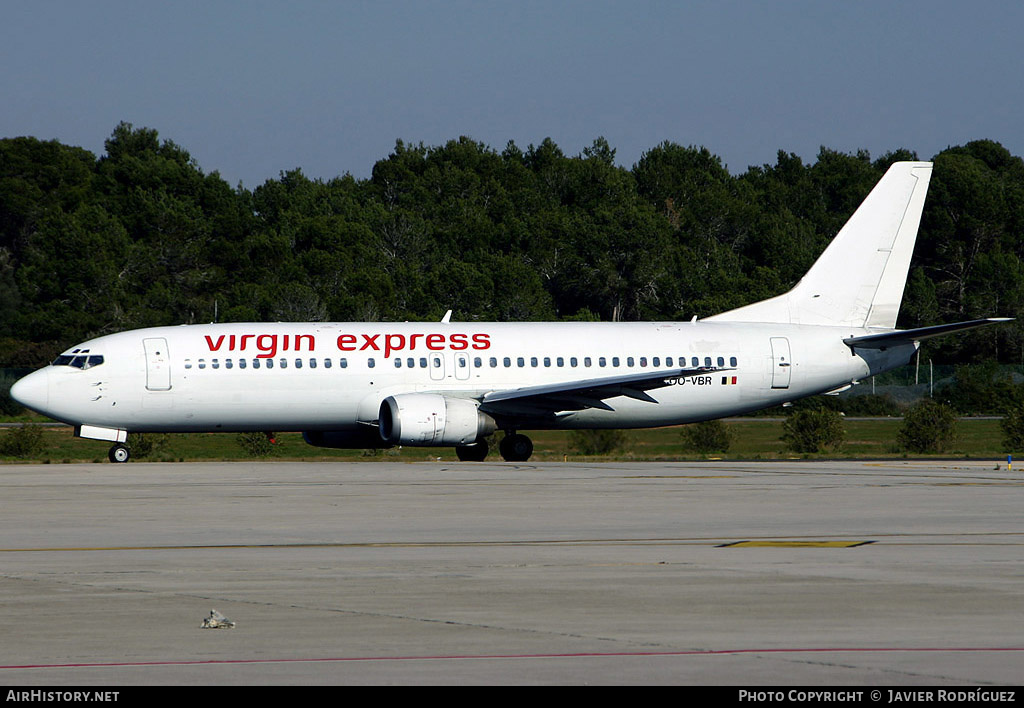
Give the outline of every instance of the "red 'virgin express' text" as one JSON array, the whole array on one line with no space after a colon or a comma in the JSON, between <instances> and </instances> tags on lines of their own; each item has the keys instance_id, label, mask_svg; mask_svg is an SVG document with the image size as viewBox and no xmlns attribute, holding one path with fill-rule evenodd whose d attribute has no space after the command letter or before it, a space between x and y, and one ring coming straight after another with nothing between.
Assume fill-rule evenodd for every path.
<instances>
[{"instance_id":1,"label":"red 'virgin express' text","mask_svg":"<svg viewBox=\"0 0 1024 708\"><path fill-rule=\"evenodd\" d=\"M462 333L399 334L393 333L361 334L345 334L338 335L336 342L337 349L345 352L364 351L382 352L388 358L392 353L405 351L484 350L491 348L490 335L485 333L468 334ZM258 350L257 358L270 358L283 351L315 351L315 337L309 334L240 334L214 336L204 335L209 351L216 352L225 349L229 351Z\"/></svg>"}]
</instances>

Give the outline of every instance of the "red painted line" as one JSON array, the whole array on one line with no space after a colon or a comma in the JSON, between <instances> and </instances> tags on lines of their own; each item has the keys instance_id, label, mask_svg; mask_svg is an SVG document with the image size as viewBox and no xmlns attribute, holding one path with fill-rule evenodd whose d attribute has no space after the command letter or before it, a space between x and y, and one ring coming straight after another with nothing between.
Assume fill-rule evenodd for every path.
<instances>
[{"instance_id":1,"label":"red painted line","mask_svg":"<svg viewBox=\"0 0 1024 708\"><path fill-rule=\"evenodd\" d=\"M900 652L904 653L931 652L1024 652L1024 647L912 647L908 648L890 647L828 647L822 648L771 648L669 651L661 652L603 652L467 655L380 656L354 657L211 660L154 661L148 662L112 662L49 664L0 665L0 670L21 669L127 667L165 666L231 665L281 663L330 663L455 660L535 659L700 656L779 653L845 653Z\"/></svg>"}]
</instances>

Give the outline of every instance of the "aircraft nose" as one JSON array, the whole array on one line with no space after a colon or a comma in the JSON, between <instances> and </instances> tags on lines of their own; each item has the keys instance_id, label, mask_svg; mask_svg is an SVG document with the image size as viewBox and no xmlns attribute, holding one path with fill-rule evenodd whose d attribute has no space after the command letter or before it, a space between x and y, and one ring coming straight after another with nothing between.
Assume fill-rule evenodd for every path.
<instances>
[{"instance_id":1,"label":"aircraft nose","mask_svg":"<svg viewBox=\"0 0 1024 708\"><path fill-rule=\"evenodd\" d=\"M41 411L47 407L49 390L48 379L48 371L44 369L32 373L20 379L12 385L9 392L12 399L24 406L36 411Z\"/></svg>"}]
</instances>

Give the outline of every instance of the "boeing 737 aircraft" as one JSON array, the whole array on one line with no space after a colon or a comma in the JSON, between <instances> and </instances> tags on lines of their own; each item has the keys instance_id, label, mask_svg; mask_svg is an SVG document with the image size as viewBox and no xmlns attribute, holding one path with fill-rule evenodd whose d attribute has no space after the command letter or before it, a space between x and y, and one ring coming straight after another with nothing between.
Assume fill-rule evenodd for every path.
<instances>
[{"instance_id":1,"label":"boeing 737 aircraft","mask_svg":"<svg viewBox=\"0 0 1024 708\"><path fill-rule=\"evenodd\" d=\"M861 379L907 364L923 339L1004 320L996 318L902 331L894 330L931 173L930 162L894 163L802 280L789 293L690 323L454 323L446 316L440 323L238 323L158 327L102 336L77 345L11 387L11 396L26 407L75 426L76 436L112 442L110 461L125 462L131 454L125 444L128 432L302 431L308 444L328 447L454 446L461 460L483 460L489 450L485 437L497 430L506 431L499 450L506 461L527 461L534 449L523 429L637 428L681 424L744 413L817 394L839 392Z\"/></svg>"}]
</instances>

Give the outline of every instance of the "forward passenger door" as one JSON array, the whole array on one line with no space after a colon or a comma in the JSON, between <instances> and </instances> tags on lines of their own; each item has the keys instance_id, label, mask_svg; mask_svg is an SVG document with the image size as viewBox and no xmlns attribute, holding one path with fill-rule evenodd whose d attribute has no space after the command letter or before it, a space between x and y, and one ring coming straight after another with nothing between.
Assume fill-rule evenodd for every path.
<instances>
[{"instance_id":1,"label":"forward passenger door","mask_svg":"<svg viewBox=\"0 0 1024 708\"><path fill-rule=\"evenodd\" d=\"M152 391L168 391L171 387L169 357L166 338L147 338L143 340L146 362L146 389Z\"/></svg>"}]
</instances>

